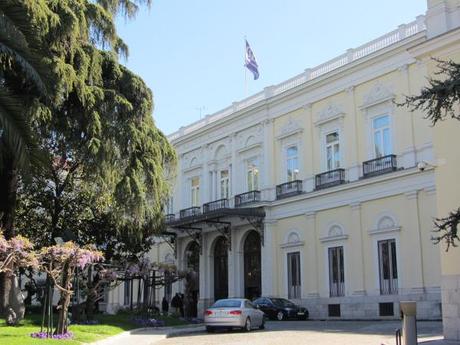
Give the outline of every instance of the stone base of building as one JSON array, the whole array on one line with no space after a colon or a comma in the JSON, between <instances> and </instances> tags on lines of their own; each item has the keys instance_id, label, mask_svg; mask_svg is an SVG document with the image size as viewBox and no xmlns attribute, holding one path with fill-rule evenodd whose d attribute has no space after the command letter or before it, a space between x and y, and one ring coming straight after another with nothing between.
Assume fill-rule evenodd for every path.
<instances>
[{"instance_id":1,"label":"stone base of building","mask_svg":"<svg viewBox=\"0 0 460 345\"><path fill-rule=\"evenodd\" d=\"M199 299L197 309L197 317L199 318L203 318L204 313L205 309L212 305L214 302L213 300L209 299Z\"/></svg>"},{"instance_id":2,"label":"stone base of building","mask_svg":"<svg viewBox=\"0 0 460 345\"><path fill-rule=\"evenodd\" d=\"M327 319L358 320L381 319L400 319L400 312L399 303L402 301L413 301L417 302L417 320L441 320L441 294L439 290L438 291L428 292L411 292L406 294L392 295L368 296L356 296L321 298L311 298L299 300L298 303L306 307L309 311L310 319Z\"/></svg>"},{"instance_id":3,"label":"stone base of building","mask_svg":"<svg viewBox=\"0 0 460 345\"><path fill-rule=\"evenodd\" d=\"M443 330L445 339L452 340L460 340L460 275L448 275L446 276L442 276L442 307L443 313L442 317L443 323Z\"/></svg>"}]
</instances>

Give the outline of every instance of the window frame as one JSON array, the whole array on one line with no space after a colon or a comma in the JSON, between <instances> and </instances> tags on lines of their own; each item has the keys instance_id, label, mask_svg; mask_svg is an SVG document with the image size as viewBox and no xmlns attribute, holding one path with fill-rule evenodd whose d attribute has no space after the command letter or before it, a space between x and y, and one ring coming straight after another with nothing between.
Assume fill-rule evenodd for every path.
<instances>
[{"instance_id":1,"label":"window frame","mask_svg":"<svg viewBox=\"0 0 460 345\"><path fill-rule=\"evenodd\" d=\"M300 249L296 251L286 252L287 270L287 294L289 299L301 299L302 291L302 275L301 254ZM292 270L294 265L293 264L295 260L297 265L294 269L296 270L295 274ZM294 285L294 280L299 284ZM293 280L294 276L297 277Z\"/></svg>"},{"instance_id":2,"label":"window frame","mask_svg":"<svg viewBox=\"0 0 460 345\"><path fill-rule=\"evenodd\" d=\"M323 154L324 156L325 171L330 171L338 169L342 166L342 155L341 148L342 150L341 139L341 132L337 127L335 129L328 131L323 134L324 150ZM337 133L338 139L330 143L327 142L327 137L333 133ZM331 148L332 154L332 167L329 167L328 154L328 149ZM335 159L335 149L336 145L338 148L338 160Z\"/></svg>"},{"instance_id":3,"label":"window frame","mask_svg":"<svg viewBox=\"0 0 460 345\"><path fill-rule=\"evenodd\" d=\"M230 196L230 169L228 168L224 168L226 169L221 169L219 172L219 194L221 199L228 199ZM226 177L222 177L224 171L227 175ZM224 190L225 188L225 192L224 194Z\"/></svg>"},{"instance_id":4,"label":"window frame","mask_svg":"<svg viewBox=\"0 0 460 345\"><path fill-rule=\"evenodd\" d=\"M378 275L379 283L380 295L394 295L398 294L399 290L399 279L400 274L398 264L398 247L396 238L388 238L386 239L381 239L377 241L378 267ZM389 278L385 280L384 264L382 254L383 248L380 246L387 243L389 252L387 256L389 262L387 263L388 269ZM394 276L396 272L396 277Z\"/></svg>"},{"instance_id":5,"label":"window frame","mask_svg":"<svg viewBox=\"0 0 460 345\"><path fill-rule=\"evenodd\" d=\"M200 176L193 176L195 177L191 177L190 182L191 203L191 206L194 207L199 207L201 206L200 201L200 186L201 182L200 180ZM194 186L194 180L198 180L198 184Z\"/></svg>"},{"instance_id":6,"label":"window frame","mask_svg":"<svg viewBox=\"0 0 460 345\"><path fill-rule=\"evenodd\" d=\"M328 258L329 285L329 297L340 297L345 296L345 275L344 252L344 245L337 245L333 246L327 248ZM331 262L332 254L338 251L337 256L339 263L338 262L337 273L338 277L337 284L333 280L334 276L334 272L333 262ZM334 289L333 288L334 283L338 286Z\"/></svg>"},{"instance_id":7,"label":"window frame","mask_svg":"<svg viewBox=\"0 0 460 345\"><path fill-rule=\"evenodd\" d=\"M259 190L260 178L260 172L259 157L254 157L246 159L245 169L246 191L249 192L255 190Z\"/></svg>"},{"instance_id":8,"label":"window frame","mask_svg":"<svg viewBox=\"0 0 460 345\"><path fill-rule=\"evenodd\" d=\"M392 154L393 152L392 130L391 117L389 113L381 113L383 114L376 115L370 118L371 124L371 138L373 158L378 158ZM381 142L383 151L381 155L378 155L376 148L377 148L375 137L376 132L379 132L381 135ZM381 128L375 128L374 124L377 119L388 117L388 124ZM389 135L388 141L389 139L389 152L385 153L384 151L385 149L384 132L387 128Z\"/></svg>"},{"instance_id":9,"label":"window frame","mask_svg":"<svg viewBox=\"0 0 460 345\"><path fill-rule=\"evenodd\" d=\"M284 151L285 153L285 181L287 182L291 182L299 179L300 168L299 167L300 163L299 146L297 143L295 143L287 146L286 146ZM290 178L289 173L290 163L291 161L295 162L295 166L292 172L292 176ZM296 154L293 156L289 156L289 150L293 148L297 149L296 150Z\"/></svg>"}]
</instances>

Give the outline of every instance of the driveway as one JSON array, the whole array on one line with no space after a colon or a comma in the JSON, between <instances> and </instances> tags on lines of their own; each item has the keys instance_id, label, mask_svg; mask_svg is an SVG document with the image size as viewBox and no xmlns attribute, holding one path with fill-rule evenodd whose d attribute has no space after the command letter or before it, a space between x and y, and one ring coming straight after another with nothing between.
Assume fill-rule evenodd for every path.
<instances>
[{"instance_id":1,"label":"driveway","mask_svg":"<svg viewBox=\"0 0 460 345\"><path fill-rule=\"evenodd\" d=\"M221 332L210 334L202 332L170 338L154 342L155 345L255 345L299 345L303 344L320 345L395 345L395 330L401 327L401 322L396 321L286 321L284 322L267 322L265 330L255 330L249 333L244 333L239 331ZM442 322L418 322L419 343L438 344L432 340L442 339Z\"/></svg>"}]
</instances>

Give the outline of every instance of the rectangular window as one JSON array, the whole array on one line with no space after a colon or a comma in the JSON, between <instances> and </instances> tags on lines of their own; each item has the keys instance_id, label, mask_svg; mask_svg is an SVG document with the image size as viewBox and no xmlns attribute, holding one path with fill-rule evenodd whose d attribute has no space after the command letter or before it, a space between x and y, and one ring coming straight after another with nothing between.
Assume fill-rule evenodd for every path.
<instances>
[{"instance_id":1,"label":"rectangular window","mask_svg":"<svg viewBox=\"0 0 460 345\"><path fill-rule=\"evenodd\" d=\"M229 190L229 171L227 170L223 170L221 171L220 172L220 198L224 198L228 200L230 191Z\"/></svg>"},{"instance_id":2,"label":"rectangular window","mask_svg":"<svg viewBox=\"0 0 460 345\"><path fill-rule=\"evenodd\" d=\"M286 158L287 178L287 182L290 182L298 179L299 170L298 163L298 150L297 146L292 146L286 149Z\"/></svg>"},{"instance_id":3,"label":"rectangular window","mask_svg":"<svg viewBox=\"0 0 460 345\"><path fill-rule=\"evenodd\" d=\"M334 170L340 168L340 150L339 137L339 133L336 131L326 135L326 167L327 171Z\"/></svg>"},{"instance_id":4,"label":"rectangular window","mask_svg":"<svg viewBox=\"0 0 460 345\"><path fill-rule=\"evenodd\" d=\"M293 299L301 298L301 282L300 259L300 252L296 252L287 254L288 284L288 298Z\"/></svg>"},{"instance_id":5,"label":"rectangular window","mask_svg":"<svg viewBox=\"0 0 460 345\"><path fill-rule=\"evenodd\" d=\"M397 269L396 246L395 239L378 241L379 268L380 284L380 290L381 294L398 294L398 274Z\"/></svg>"},{"instance_id":6,"label":"rectangular window","mask_svg":"<svg viewBox=\"0 0 460 345\"><path fill-rule=\"evenodd\" d=\"M198 177L193 177L191 180L191 206L193 207L200 206L200 178Z\"/></svg>"},{"instance_id":7,"label":"rectangular window","mask_svg":"<svg viewBox=\"0 0 460 345\"><path fill-rule=\"evenodd\" d=\"M343 250L343 246L333 247L328 249L329 265L330 297L344 296L344 269Z\"/></svg>"},{"instance_id":8,"label":"rectangular window","mask_svg":"<svg viewBox=\"0 0 460 345\"><path fill-rule=\"evenodd\" d=\"M391 140L390 131L390 120L388 115L384 115L386 116L381 116L373 119L373 130L374 150L375 158L377 158L391 154L392 154Z\"/></svg>"},{"instance_id":9,"label":"rectangular window","mask_svg":"<svg viewBox=\"0 0 460 345\"><path fill-rule=\"evenodd\" d=\"M258 162L256 158L254 158L247 161L247 183L248 191L258 190L259 186L259 171Z\"/></svg>"}]
</instances>

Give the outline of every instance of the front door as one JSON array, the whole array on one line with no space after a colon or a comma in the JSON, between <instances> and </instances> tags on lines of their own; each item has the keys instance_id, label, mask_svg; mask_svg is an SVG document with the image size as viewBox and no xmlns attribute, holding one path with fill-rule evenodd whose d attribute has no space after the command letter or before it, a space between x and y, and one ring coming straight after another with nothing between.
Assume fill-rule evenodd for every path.
<instances>
[{"instance_id":1,"label":"front door","mask_svg":"<svg viewBox=\"0 0 460 345\"><path fill-rule=\"evenodd\" d=\"M214 249L214 300L223 299L228 298L228 253L227 249L226 240L222 235L216 241Z\"/></svg>"},{"instance_id":2,"label":"front door","mask_svg":"<svg viewBox=\"0 0 460 345\"><path fill-rule=\"evenodd\" d=\"M260 235L255 231L251 231L247 236L244 245L244 297L250 300L253 300L261 295L261 244Z\"/></svg>"}]
</instances>

